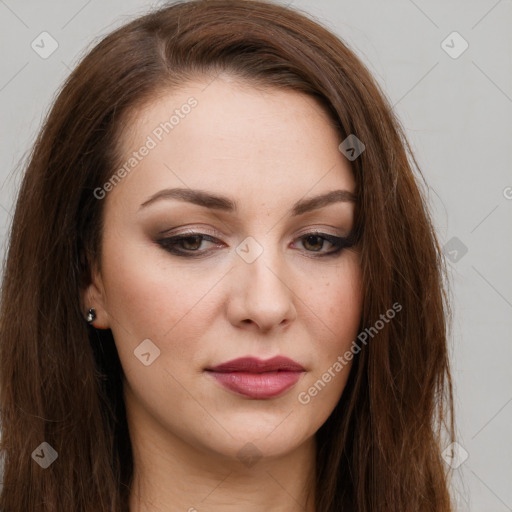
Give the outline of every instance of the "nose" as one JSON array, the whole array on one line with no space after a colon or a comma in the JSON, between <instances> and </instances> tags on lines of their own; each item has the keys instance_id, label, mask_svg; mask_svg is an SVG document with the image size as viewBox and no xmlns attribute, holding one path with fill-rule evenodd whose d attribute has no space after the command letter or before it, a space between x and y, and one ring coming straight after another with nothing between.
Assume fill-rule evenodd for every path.
<instances>
[{"instance_id":1,"label":"nose","mask_svg":"<svg viewBox=\"0 0 512 512\"><path fill-rule=\"evenodd\" d=\"M285 271L286 269L282 257L278 252L264 248L262 254L250 263L241 258L236 263L236 267L230 272L232 283L228 307L228 313L229 319L233 325L246 329L250 328L260 331L267 332L275 328L288 326L296 318L295 297L290 277Z\"/></svg>"}]
</instances>

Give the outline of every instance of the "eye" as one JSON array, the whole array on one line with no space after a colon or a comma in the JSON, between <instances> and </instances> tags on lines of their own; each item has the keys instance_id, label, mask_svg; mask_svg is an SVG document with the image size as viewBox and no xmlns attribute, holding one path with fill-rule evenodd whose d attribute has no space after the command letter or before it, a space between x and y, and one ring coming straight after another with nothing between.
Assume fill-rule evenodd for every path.
<instances>
[{"instance_id":1,"label":"eye","mask_svg":"<svg viewBox=\"0 0 512 512\"><path fill-rule=\"evenodd\" d=\"M316 234L310 234L301 238L303 245L308 251L311 250L315 252L322 251L320 250L324 247L324 243L328 240Z\"/></svg>"},{"instance_id":2,"label":"eye","mask_svg":"<svg viewBox=\"0 0 512 512\"><path fill-rule=\"evenodd\" d=\"M211 252L210 249L201 249L203 242L209 242L215 244L220 247L224 244L214 237L203 233L192 232L182 233L182 234L157 240L158 244L167 251L172 254L183 257L197 258L205 255ZM322 257L338 255L346 248L351 247L353 243L350 238L340 237L315 231L301 236L296 240L302 243L306 253L319 253L312 257ZM328 252L322 249L324 249L326 243L334 248Z\"/></svg>"},{"instance_id":3,"label":"eye","mask_svg":"<svg viewBox=\"0 0 512 512\"><path fill-rule=\"evenodd\" d=\"M217 238L201 233L189 233L175 236L162 239L157 241L159 245L172 254L188 257L196 257L208 252L205 250L199 250L199 249L204 241L213 242L218 242ZM198 253L196 254L190 254L192 253Z\"/></svg>"},{"instance_id":4,"label":"eye","mask_svg":"<svg viewBox=\"0 0 512 512\"><path fill-rule=\"evenodd\" d=\"M316 232L312 232L301 236L299 239L307 252L320 253L318 257L322 257L340 254L344 248L352 247L353 243L348 238L340 237L324 233ZM326 242L334 248L333 250L326 252L322 250Z\"/></svg>"}]
</instances>

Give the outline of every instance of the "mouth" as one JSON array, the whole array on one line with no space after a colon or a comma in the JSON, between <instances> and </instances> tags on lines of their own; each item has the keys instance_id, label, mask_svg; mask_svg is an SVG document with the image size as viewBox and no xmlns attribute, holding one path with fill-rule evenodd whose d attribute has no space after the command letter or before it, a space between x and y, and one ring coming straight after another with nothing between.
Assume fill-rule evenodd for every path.
<instances>
[{"instance_id":1,"label":"mouth","mask_svg":"<svg viewBox=\"0 0 512 512\"><path fill-rule=\"evenodd\" d=\"M217 382L225 388L238 395L253 399L269 399L282 395L296 384L306 370L298 363L281 355L265 361L251 357L240 358L212 367L206 368L205 371Z\"/></svg>"}]
</instances>

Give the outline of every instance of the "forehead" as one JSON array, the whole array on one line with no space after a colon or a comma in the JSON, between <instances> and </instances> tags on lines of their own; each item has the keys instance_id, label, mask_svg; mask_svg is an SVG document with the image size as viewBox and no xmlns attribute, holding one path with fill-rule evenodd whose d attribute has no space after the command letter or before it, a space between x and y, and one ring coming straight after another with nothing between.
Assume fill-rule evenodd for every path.
<instances>
[{"instance_id":1,"label":"forehead","mask_svg":"<svg viewBox=\"0 0 512 512\"><path fill-rule=\"evenodd\" d=\"M264 198L269 204L296 200L301 197L335 188L342 188L353 191L355 184L349 163L337 148L341 139L329 116L316 100L300 92L275 88L261 89L241 82L219 77L211 82L201 81L187 83L179 89L160 93L133 114L121 138L122 166L131 160L133 166L113 192L118 195L123 194L137 200L152 194L160 188L181 187L200 188L236 197Z\"/></svg>"}]
</instances>

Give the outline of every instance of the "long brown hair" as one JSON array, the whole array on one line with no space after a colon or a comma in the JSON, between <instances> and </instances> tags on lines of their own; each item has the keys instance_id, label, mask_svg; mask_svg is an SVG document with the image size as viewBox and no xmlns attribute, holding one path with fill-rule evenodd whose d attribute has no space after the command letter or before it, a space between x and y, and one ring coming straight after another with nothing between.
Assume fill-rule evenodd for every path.
<instances>
[{"instance_id":1,"label":"long brown hair","mask_svg":"<svg viewBox=\"0 0 512 512\"><path fill-rule=\"evenodd\" d=\"M89 281L92 262L100 262L103 203L94 194L120 165L119 139L126 117L163 90L170 90L197 76L213 78L221 70L255 85L301 91L320 101L337 126L341 140L354 133L366 148L351 164L356 182L356 221L360 235L360 253L364 290L361 331L375 324L395 302L403 308L354 358L347 385L333 413L317 433L316 511L321 512L348 511L451 512L448 475L441 456L442 448L454 440L453 400L447 346L447 328L450 312L444 277L446 270L418 178L423 177L401 128L386 97L354 52L342 41L304 13L268 2L247 0L196 0L168 5L131 22L109 34L86 55L63 86L33 147L18 197L4 269L0 317L0 402L4 472L0 506L4 512L127 512L133 464L122 393L122 370L110 330L98 331L86 323L79 293ZM58 460L46 469L35 463L34 452L45 441L58 453ZM445 428L449 436L443 445Z\"/></svg>"}]
</instances>

